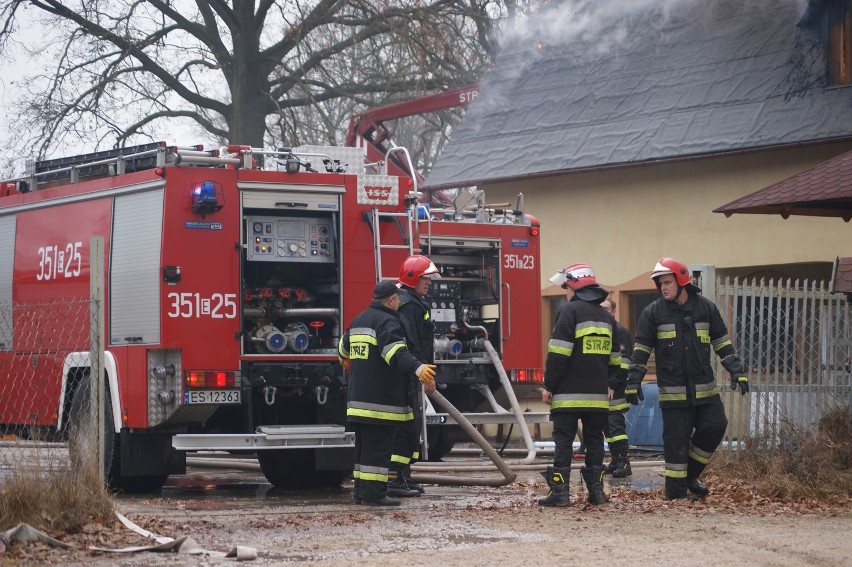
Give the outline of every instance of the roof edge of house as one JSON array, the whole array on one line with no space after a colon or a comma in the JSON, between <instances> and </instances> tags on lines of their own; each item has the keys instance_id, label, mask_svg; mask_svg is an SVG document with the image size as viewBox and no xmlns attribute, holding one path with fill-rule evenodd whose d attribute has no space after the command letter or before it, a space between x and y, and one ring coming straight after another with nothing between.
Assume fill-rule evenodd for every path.
<instances>
[{"instance_id":1,"label":"roof edge of house","mask_svg":"<svg viewBox=\"0 0 852 567\"><path fill-rule=\"evenodd\" d=\"M585 173L597 171L649 166L670 163L684 162L755 153L764 151L779 150L801 147L810 147L852 141L852 134L816 140L794 142L764 146L721 151L702 154L693 154L651 159L642 161L626 162L574 168L559 169L514 176L473 179L457 182L450 182L433 185L428 184L428 177L421 189L427 192L463 187L477 186L486 183L492 184L520 180L535 179L570 173Z\"/></svg>"}]
</instances>

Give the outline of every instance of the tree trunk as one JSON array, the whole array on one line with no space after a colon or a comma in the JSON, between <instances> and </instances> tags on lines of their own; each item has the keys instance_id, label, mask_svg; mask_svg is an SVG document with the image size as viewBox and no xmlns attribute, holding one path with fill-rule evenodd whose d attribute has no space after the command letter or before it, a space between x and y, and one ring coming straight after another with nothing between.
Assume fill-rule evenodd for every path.
<instances>
[{"instance_id":1,"label":"tree trunk","mask_svg":"<svg viewBox=\"0 0 852 567\"><path fill-rule=\"evenodd\" d=\"M251 89L243 84L242 88L235 89L228 119L230 136L229 143L234 144L249 145L253 147L263 147L266 128L266 117L269 112L266 106L267 102L258 89Z\"/></svg>"},{"instance_id":2,"label":"tree trunk","mask_svg":"<svg viewBox=\"0 0 852 567\"><path fill-rule=\"evenodd\" d=\"M266 116L275 110L269 97L268 71L260 62L260 52L255 26L253 1L242 1L234 3L235 9L239 14L237 19L241 24L239 28L232 30L234 54L230 85L231 97L230 114L227 118L229 127L230 143L263 147L266 128Z\"/></svg>"}]
</instances>

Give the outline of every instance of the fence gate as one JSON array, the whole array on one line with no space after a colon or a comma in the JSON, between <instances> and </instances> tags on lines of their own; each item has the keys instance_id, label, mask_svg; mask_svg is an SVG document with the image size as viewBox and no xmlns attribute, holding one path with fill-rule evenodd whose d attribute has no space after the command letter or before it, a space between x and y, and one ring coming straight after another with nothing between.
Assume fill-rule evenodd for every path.
<instances>
[{"instance_id":1,"label":"fence gate","mask_svg":"<svg viewBox=\"0 0 852 567\"><path fill-rule=\"evenodd\" d=\"M726 279L715 279L716 301L735 347L742 358L750 379L751 394L744 396L730 390L727 372L717 363L716 370L729 421L726 441L735 441L750 436L756 436L776 444L784 443L815 425L826 411L837 406L849 408L852 401L852 306L843 294L830 294L826 282L803 280L787 281Z\"/></svg>"}]
</instances>

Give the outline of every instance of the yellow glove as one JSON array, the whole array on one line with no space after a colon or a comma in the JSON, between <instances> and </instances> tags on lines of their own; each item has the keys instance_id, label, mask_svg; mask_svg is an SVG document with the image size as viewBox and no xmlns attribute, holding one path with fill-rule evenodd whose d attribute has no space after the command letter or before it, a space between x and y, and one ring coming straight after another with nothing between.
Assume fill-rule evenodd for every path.
<instances>
[{"instance_id":1,"label":"yellow glove","mask_svg":"<svg viewBox=\"0 0 852 567\"><path fill-rule=\"evenodd\" d=\"M339 356L338 361L340 366L345 370L349 370L350 366L350 359L345 359Z\"/></svg>"},{"instance_id":2,"label":"yellow glove","mask_svg":"<svg viewBox=\"0 0 852 567\"><path fill-rule=\"evenodd\" d=\"M421 364L415 372L420 381L426 384L430 384L434 382L435 377L436 373L436 365L432 364Z\"/></svg>"}]
</instances>

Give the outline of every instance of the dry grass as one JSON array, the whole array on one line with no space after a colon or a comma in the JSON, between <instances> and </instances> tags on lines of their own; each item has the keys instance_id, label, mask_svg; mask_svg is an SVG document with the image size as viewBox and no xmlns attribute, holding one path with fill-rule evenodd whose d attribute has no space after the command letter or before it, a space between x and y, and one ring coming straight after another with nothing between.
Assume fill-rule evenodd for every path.
<instances>
[{"instance_id":1,"label":"dry grass","mask_svg":"<svg viewBox=\"0 0 852 567\"><path fill-rule=\"evenodd\" d=\"M762 495L783 499L813 498L822 499L852 496L852 413L848 407L834 409L825 414L815 431L808 432L792 431L785 436L786 442L779 447L765 439L756 438L747 441L746 450L733 453L718 451L711 464L708 473L721 478L736 478L751 483Z\"/></svg>"},{"instance_id":2,"label":"dry grass","mask_svg":"<svg viewBox=\"0 0 852 567\"><path fill-rule=\"evenodd\" d=\"M110 525L115 521L113 498L104 484L99 480L96 469L92 466L85 466L76 471L47 466L25 471L13 469L0 483L0 530L6 530L20 523L26 523L43 530L58 531L73 533L79 532L84 526L93 522Z\"/></svg>"}]
</instances>

